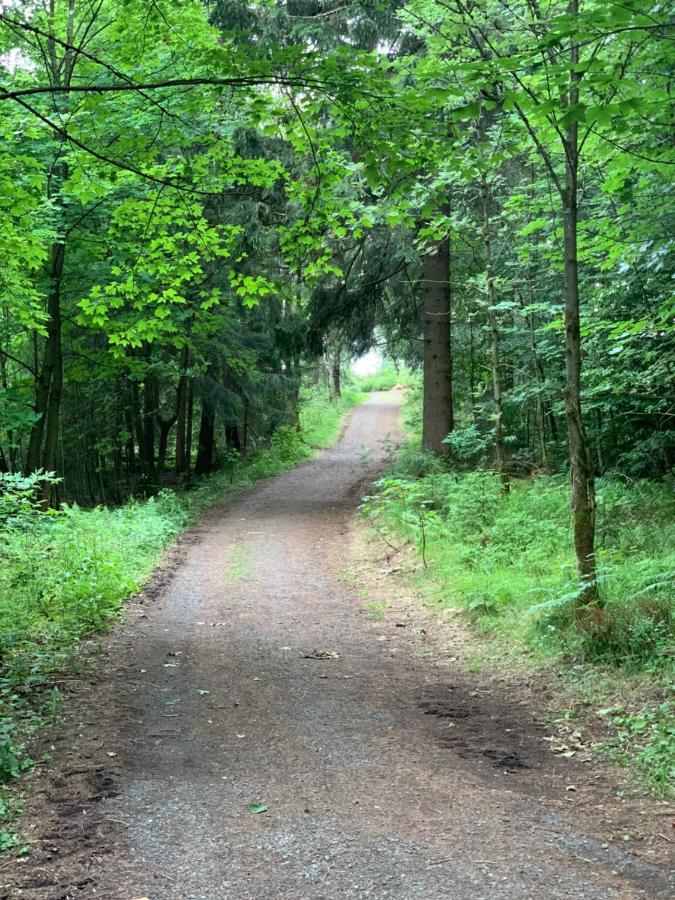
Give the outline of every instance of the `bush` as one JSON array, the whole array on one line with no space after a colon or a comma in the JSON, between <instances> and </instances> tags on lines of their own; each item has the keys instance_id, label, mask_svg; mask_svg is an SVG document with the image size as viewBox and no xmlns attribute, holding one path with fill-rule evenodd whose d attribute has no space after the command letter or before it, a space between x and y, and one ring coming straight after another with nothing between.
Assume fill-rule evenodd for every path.
<instances>
[{"instance_id":1,"label":"bush","mask_svg":"<svg viewBox=\"0 0 675 900\"><path fill-rule=\"evenodd\" d=\"M357 376L352 373L349 377L351 381L358 390L364 392L387 391L399 386L408 386L418 380L418 376L406 367L399 365L391 360L386 360L378 372L368 376Z\"/></svg>"},{"instance_id":2,"label":"bush","mask_svg":"<svg viewBox=\"0 0 675 900\"><path fill-rule=\"evenodd\" d=\"M313 447L326 447L332 444L337 438L343 417L347 411L362 400L365 395L358 389L346 387L342 391L342 397L331 402L327 395L327 390L316 385L302 387L301 396L300 416L301 432L304 440Z\"/></svg>"},{"instance_id":3,"label":"bush","mask_svg":"<svg viewBox=\"0 0 675 900\"><path fill-rule=\"evenodd\" d=\"M464 608L487 630L511 634L539 649L556 648L579 659L621 665L631 670L662 668L669 665L668 646L672 646L675 585L675 530L672 499L660 486L642 483L630 485L617 479L598 480L598 568L604 609L581 624L573 609L578 595L570 525L569 488L561 477L542 477L532 480L514 480L510 494L504 494L495 473L480 471L459 475L444 471L418 453L403 453L393 477L382 480L363 508L383 526L404 534L419 547L424 539L426 559L432 564L446 604Z\"/></svg>"},{"instance_id":4,"label":"bush","mask_svg":"<svg viewBox=\"0 0 675 900\"><path fill-rule=\"evenodd\" d=\"M449 447L453 458L461 463L476 466L480 461L484 461L486 452L492 441L491 436L481 435L476 426L472 424L463 428L459 427L453 430L444 441Z\"/></svg>"}]
</instances>

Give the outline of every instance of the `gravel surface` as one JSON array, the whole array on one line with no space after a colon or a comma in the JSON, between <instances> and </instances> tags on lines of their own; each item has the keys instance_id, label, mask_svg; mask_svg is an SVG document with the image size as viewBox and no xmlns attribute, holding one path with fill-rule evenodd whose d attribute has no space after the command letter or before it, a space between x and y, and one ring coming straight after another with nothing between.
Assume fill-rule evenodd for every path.
<instances>
[{"instance_id":1,"label":"gravel surface","mask_svg":"<svg viewBox=\"0 0 675 900\"><path fill-rule=\"evenodd\" d=\"M213 507L188 537L176 572L113 641L106 684L90 687L57 746L72 754L71 769L43 792L49 831L6 897L37 898L103 897L112 900L246 900L250 898L388 898L392 900L486 898L619 898L668 896L664 872L620 850L607 850L537 794L538 771L525 752L535 738L509 726L510 706L496 707L474 743L481 753L467 754L445 738L466 707L453 702L453 686L411 642L394 646L373 629L358 597L359 584L341 579L349 516L386 455L386 436L398 437L399 404L396 394L376 395L355 411L337 446L225 507ZM530 782L527 791L518 790L518 779Z\"/></svg>"}]
</instances>

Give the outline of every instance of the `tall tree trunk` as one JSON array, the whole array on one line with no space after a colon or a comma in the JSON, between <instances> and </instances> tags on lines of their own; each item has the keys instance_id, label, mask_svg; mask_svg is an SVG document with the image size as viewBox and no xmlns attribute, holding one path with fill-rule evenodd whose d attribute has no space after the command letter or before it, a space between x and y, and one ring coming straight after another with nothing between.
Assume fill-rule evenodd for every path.
<instances>
[{"instance_id":1,"label":"tall tree trunk","mask_svg":"<svg viewBox=\"0 0 675 900\"><path fill-rule=\"evenodd\" d=\"M469 338L469 382L470 404L472 421L476 423L476 410L475 393L476 389L475 378L475 358L474 321L473 316L469 314L468 318Z\"/></svg>"},{"instance_id":2,"label":"tall tree trunk","mask_svg":"<svg viewBox=\"0 0 675 900\"><path fill-rule=\"evenodd\" d=\"M242 447L239 430L239 427L235 424L230 424L225 426L226 445L228 449L232 449L241 452Z\"/></svg>"},{"instance_id":3,"label":"tall tree trunk","mask_svg":"<svg viewBox=\"0 0 675 900\"><path fill-rule=\"evenodd\" d=\"M244 398L243 418L242 429L243 433L242 440L242 449L245 450L248 448L249 440L249 433L250 427L249 423L250 407L248 398Z\"/></svg>"},{"instance_id":4,"label":"tall tree trunk","mask_svg":"<svg viewBox=\"0 0 675 900\"><path fill-rule=\"evenodd\" d=\"M206 385L201 394L201 413L197 455L195 466L195 474L200 475L207 474L212 471L215 439L215 409L213 399Z\"/></svg>"},{"instance_id":5,"label":"tall tree trunk","mask_svg":"<svg viewBox=\"0 0 675 900\"><path fill-rule=\"evenodd\" d=\"M186 462L186 466L185 470L186 474L190 473L192 458L193 434L194 406L194 383L192 379L189 379L188 388L186 420L186 445L185 450Z\"/></svg>"},{"instance_id":6,"label":"tall tree trunk","mask_svg":"<svg viewBox=\"0 0 675 900\"><path fill-rule=\"evenodd\" d=\"M439 241L435 248L424 255L421 283L421 316L424 346L423 397L423 449L439 455L447 452L447 446L443 442L454 426L452 387L451 318L450 262L450 240L446 237Z\"/></svg>"},{"instance_id":7,"label":"tall tree trunk","mask_svg":"<svg viewBox=\"0 0 675 900\"><path fill-rule=\"evenodd\" d=\"M491 335L490 352L494 407L494 430L496 466L500 476L503 492L510 492L510 481L506 465L503 432L503 412L499 349L499 324L495 310L494 267L492 248L490 214L490 193L486 178L483 176L481 185L483 204L483 240L486 269L487 295L487 312Z\"/></svg>"},{"instance_id":8,"label":"tall tree trunk","mask_svg":"<svg viewBox=\"0 0 675 900\"><path fill-rule=\"evenodd\" d=\"M328 389L329 399L332 404L335 401L336 397L334 390L334 386L332 366L332 361L328 350L325 350L323 354L323 367L325 375L325 379Z\"/></svg>"},{"instance_id":9,"label":"tall tree trunk","mask_svg":"<svg viewBox=\"0 0 675 900\"><path fill-rule=\"evenodd\" d=\"M35 409L38 418L31 429L27 458L27 469L30 473L41 466L48 471L55 471L63 381L61 302L61 291L66 249L65 240L60 236L52 245L50 255L45 348L36 386ZM68 0L66 23L66 36L65 49L62 59L58 58L59 45L53 32L56 10L55 0L50 0L48 21L49 25L45 59L51 85L55 87L68 87L71 83L76 56L73 52L75 0ZM64 214L61 198L61 189L68 176L68 166L60 146L53 162L50 180L50 197L54 202L62 227ZM50 501L53 492L51 488L45 486L43 500Z\"/></svg>"},{"instance_id":10,"label":"tall tree trunk","mask_svg":"<svg viewBox=\"0 0 675 900\"><path fill-rule=\"evenodd\" d=\"M488 316L491 337L490 352L493 392L494 414L495 465L500 477L503 491L507 493L510 491L510 481L506 464L503 431L503 410L500 371L499 344L499 329L497 317L493 309L494 298L491 286L492 278L488 276Z\"/></svg>"},{"instance_id":11,"label":"tall tree trunk","mask_svg":"<svg viewBox=\"0 0 675 900\"><path fill-rule=\"evenodd\" d=\"M534 317L531 312L527 317L530 339L530 348L533 366L538 386L536 406L537 427L538 431L542 466L547 470L550 468L549 462L548 449L546 445L546 409L545 386L545 376L536 346Z\"/></svg>"},{"instance_id":12,"label":"tall tree trunk","mask_svg":"<svg viewBox=\"0 0 675 900\"><path fill-rule=\"evenodd\" d=\"M55 371L59 369L56 386L58 395L51 409L51 430L58 433L58 420L62 379L61 318L61 286L65 257L65 243L57 242L52 245L50 256L49 275L49 291L47 301L47 309L46 336L43 356L37 379L34 410L38 417L31 429L27 455L26 468L28 472L35 472L44 462L47 454L43 454L43 442L50 409L50 399Z\"/></svg>"},{"instance_id":13,"label":"tall tree trunk","mask_svg":"<svg viewBox=\"0 0 675 900\"><path fill-rule=\"evenodd\" d=\"M144 442L139 383L133 379L130 383L130 415L136 439L136 444L138 448L138 458L141 473L144 477L148 476L145 466Z\"/></svg>"},{"instance_id":14,"label":"tall tree trunk","mask_svg":"<svg viewBox=\"0 0 675 900\"><path fill-rule=\"evenodd\" d=\"M585 605L599 601L595 549L595 488L590 447L583 423L581 393L581 371L582 361L580 323L580 306L577 239L578 227L578 123L569 125L565 140L565 182L562 194L564 245L565 303L565 371L566 375L565 402L571 473L571 501L576 559L581 585L580 602ZM579 100L579 81L581 74L576 70L579 62L579 47L573 39L570 52L570 106L575 107ZM578 0L570 0L569 9L571 16L578 13Z\"/></svg>"},{"instance_id":15,"label":"tall tree trunk","mask_svg":"<svg viewBox=\"0 0 675 900\"><path fill-rule=\"evenodd\" d=\"M151 370L152 362L152 349L148 344L144 353L146 364L146 370L144 378L143 399L141 455L144 473L148 482L154 483L156 479L155 452L155 430L158 411L158 386L156 374Z\"/></svg>"},{"instance_id":16,"label":"tall tree trunk","mask_svg":"<svg viewBox=\"0 0 675 900\"><path fill-rule=\"evenodd\" d=\"M63 382L63 364L60 313L60 307L57 314L58 320L58 331L55 343L55 364L53 370L46 415L45 440L42 463L42 468L47 472L57 472L57 454ZM56 505L56 486L44 482L43 487L43 502L47 505Z\"/></svg>"},{"instance_id":17,"label":"tall tree trunk","mask_svg":"<svg viewBox=\"0 0 675 900\"><path fill-rule=\"evenodd\" d=\"M288 369L290 381L289 414L290 424L300 433L302 429L300 415L300 398L301 376L299 355L296 354L289 360Z\"/></svg>"},{"instance_id":18,"label":"tall tree trunk","mask_svg":"<svg viewBox=\"0 0 675 900\"><path fill-rule=\"evenodd\" d=\"M6 433L8 444L7 453L4 457L5 472L13 472L17 471L17 458L15 437L13 430L8 428ZM9 381L7 369L7 358L0 348L0 383L6 392L9 387Z\"/></svg>"},{"instance_id":19,"label":"tall tree trunk","mask_svg":"<svg viewBox=\"0 0 675 900\"><path fill-rule=\"evenodd\" d=\"M182 352L181 359L181 370L177 390L176 415L177 422L175 464L175 474L180 477L187 471L187 458L186 449L188 394L188 382L189 348L185 347Z\"/></svg>"},{"instance_id":20,"label":"tall tree trunk","mask_svg":"<svg viewBox=\"0 0 675 900\"><path fill-rule=\"evenodd\" d=\"M157 459L157 474L160 484L165 470L169 436L171 430L176 422L176 415L172 415L165 417L159 414L157 418L159 429L159 439Z\"/></svg>"},{"instance_id":21,"label":"tall tree trunk","mask_svg":"<svg viewBox=\"0 0 675 900\"><path fill-rule=\"evenodd\" d=\"M332 387L332 393L336 399L341 399L341 367L340 350L338 349L333 356L331 369Z\"/></svg>"}]
</instances>

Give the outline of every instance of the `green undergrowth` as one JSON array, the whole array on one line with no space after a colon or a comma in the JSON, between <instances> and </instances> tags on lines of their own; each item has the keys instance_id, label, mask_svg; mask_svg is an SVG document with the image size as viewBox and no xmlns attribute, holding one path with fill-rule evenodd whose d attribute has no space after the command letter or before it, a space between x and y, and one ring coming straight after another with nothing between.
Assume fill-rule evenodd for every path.
<instances>
[{"instance_id":1,"label":"green undergrowth","mask_svg":"<svg viewBox=\"0 0 675 900\"><path fill-rule=\"evenodd\" d=\"M58 511L44 512L35 499L41 476L0 476L0 789L8 792L0 795L0 851L17 847L18 839L10 823L16 815L18 800L5 787L33 765L25 748L33 732L45 722L57 719L60 696L59 684L64 675L79 675L91 654L85 646L114 623L125 601L139 591L176 537L196 519L201 510L215 502L224 502L261 479L277 474L312 455L316 446L327 446L336 438L345 412L362 397L356 391L348 391L340 402L331 404L315 393L305 396L301 410L301 432L287 426L277 429L269 447L244 460L234 453L222 460L222 470L180 492L163 490L149 500L127 502L123 507L85 509L67 504Z\"/></svg>"},{"instance_id":2,"label":"green undergrowth","mask_svg":"<svg viewBox=\"0 0 675 900\"><path fill-rule=\"evenodd\" d=\"M404 366L397 366L392 360L385 360L379 371L373 375L363 376L350 375L351 382L359 391L370 392L391 390L399 386L407 387L419 380L419 374L414 373Z\"/></svg>"},{"instance_id":3,"label":"green undergrowth","mask_svg":"<svg viewBox=\"0 0 675 900\"><path fill-rule=\"evenodd\" d=\"M343 388L341 398L329 400L324 389L320 389L316 387L304 387L301 392L300 422L302 434L306 442L315 447L328 447L337 439L344 416L352 407L365 399L365 389L361 387L360 382Z\"/></svg>"},{"instance_id":4,"label":"green undergrowth","mask_svg":"<svg viewBox=\"0 0 675 900\"><path fill-rule=\"evenodd\" d=\"M375 528L393 545L406 539L417 547L423 566L417 577L430 599L440 607L457 609L474 628L490 657L513 662L516 655L531 665L557 664L565 674L573 692L581 683L603 685L592 701L603 707L636 680L649 685L649 691L635 691L629 702L612 704L603 717L613 737L606 747L620 761L632 760L655 792L665 795L675 759L672 718L666 690L673 671L673 602L675 595L675 527L673 485L630 481L611 475L597 480L597 545L600 589L604 603L580 619L574 612L577 598L567 479L561 476L513 480L510 494L503 493L498 477L488 470L459 474L445 470L441 462L408 448L391 474L381 480L363 506Z\"/></svg>"}]
</instances>

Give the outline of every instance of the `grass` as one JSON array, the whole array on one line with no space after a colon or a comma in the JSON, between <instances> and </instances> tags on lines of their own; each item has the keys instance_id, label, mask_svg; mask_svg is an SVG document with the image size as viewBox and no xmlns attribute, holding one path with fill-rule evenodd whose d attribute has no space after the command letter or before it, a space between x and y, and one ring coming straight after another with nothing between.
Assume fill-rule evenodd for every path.
<instances>
[{"instance_id":1,"label":"grass","mask_svg":"<svg viewBox=\"0 0 675 900\"><path fill-rule=\"evenodd\" d=\"M315 447L323 448L332 445L337 438L339 434L344 415L355 405L365 400L365 389L359 384L349 384L342 389L342 397L331 402L328 398L326 390L315 385L304 387L301 393L301 400L300 419L302 435L307 443Z\"/></svg>"},{"instance_id":2,"label":"grass","mask_svg":"<svg viewBox=\"0 0 675 900\"><path fill-rule=\"evenodd\" d=\"M371 600L364 603L364 610L370 619L375 622L380 622L385 620L390 606L386 600Z\"/></svg>"},{"instance_id":3,"label":"grass","mask_svg":"<svg viewBox=\"0 0 675 900\"><path fill-rule=\"evenodd\" d=\"M363 376L350 375L350 382L362 392L387 391L400 385L408 387L420 377L404 366L397 366L392 360L386 360L379 371L373 375Z\"/></svg>"},{"instance_id":4,"label":"grass","mask_svg":"<svg viewBox=\"0 0 675 900\"><path fill-rule=\"evenodd\" d=\"M148 501L128 503L118 508L85 509L66 505L59 511L42 512L35 502L36 477L0 476L0 790L0 850L17 848L19 842L13 822L18 812L18 798L6 786L33 766L24 746L38 727L57 718L60 696L56 682L64 673L78 674L91 656L85 643L114 624L126 600L139 591L176 537L197 518L201 510L214 503L226 501L263 478L280 473L311 455L314 447L328 446L337 438L344 413L364 396L349 388L340 402L331 404L315 390L304 394L301 410L301 433L291 427L278 428L266 449L247 459L229 458L224 470L196 483L190 490L181 493L165 490ZM243 574L245 561L235 554L232 574Z\"/></svg>"},{"instance_id":5,"label":"grass","mask_svg":"<svg viewBox=\"0 0 675 900\"><path fill-rule=\"evenodd\" d=\"M561 477L513 480L511 494L504 494L494 472L479 471L458 475L427 455L408 449L403 453L392 475L382 480L363 506L377 529L394 545L404 537L416 546L426 568L417 577L429 597L440 607L457 609L483 639L488 654L512 664L516 655L531 665L556 665L567 674L571 693L583 682L599 687L593 700L598 709L618 707L603 717L610 734L606 749L619 761L631 763L655 792L665 797L672 789L675 743L667 691L673 668L673 602L675 593L675 507L669 485L607 477L597 480L599 585L605 605L580 621L575 614L576 587L567 480ZM617 700L618 686L638 682L650 690L635 691L629 703Z\"/></svg>"},{"instance_id":6,"label":"grass","mask_svg":"<svg viewBox=\"0 0 675 900\"><path fill-rule=\"evenodd\" d=\"M241 542L237 542L231 547L227 556L226 565L225 569L227 578L231 581L235 581L245 578L250 572L249 562L245 548Z\"/></svg>"}]
</instances>

